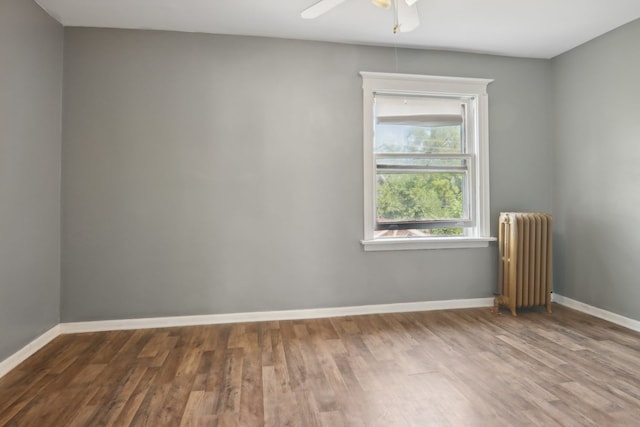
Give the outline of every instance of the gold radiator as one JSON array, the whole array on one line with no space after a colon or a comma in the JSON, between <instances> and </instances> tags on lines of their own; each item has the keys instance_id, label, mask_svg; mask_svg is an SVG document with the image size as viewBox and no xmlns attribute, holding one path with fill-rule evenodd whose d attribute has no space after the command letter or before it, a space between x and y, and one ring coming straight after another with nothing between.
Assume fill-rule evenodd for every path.
<instances>
[{"instance_id":1,"label":"gold radiator","mask_svg":"<svg viewBox=\"0 0 640 427\"><path fill-rule=\"evenodd\" d=\"M496 313L502 304L510 308L511 314L516 317L516 308L545 305L547 312L551 313L552 261L552 216L545 213L530 213L504 212L499 215L499 230L498 243L499 249L498 294L494 300L494 309Z\"/></svg>"}]
</instances>

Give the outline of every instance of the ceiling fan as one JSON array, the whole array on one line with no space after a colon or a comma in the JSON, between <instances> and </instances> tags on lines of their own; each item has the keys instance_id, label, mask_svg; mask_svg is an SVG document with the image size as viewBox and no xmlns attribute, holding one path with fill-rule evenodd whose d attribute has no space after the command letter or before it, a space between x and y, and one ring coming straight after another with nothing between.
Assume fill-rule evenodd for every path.
<instances>
[{"instance_id":1,"label":"ceiling fan","mask_svg":"<svg viewBox=\"0 0 640 427\"><path fill-rule=\"evenodd\" d=\"M393 6L394 12L394 20L393 33L402 32L409 32L414 30L420 25L420 21L416 3L419 0L372 0L373 4L379 7L387 9ZM321 0L301 12L301 17L305 19L314 19L320 16L347 0Z\"/></svg>"}]
</instances>

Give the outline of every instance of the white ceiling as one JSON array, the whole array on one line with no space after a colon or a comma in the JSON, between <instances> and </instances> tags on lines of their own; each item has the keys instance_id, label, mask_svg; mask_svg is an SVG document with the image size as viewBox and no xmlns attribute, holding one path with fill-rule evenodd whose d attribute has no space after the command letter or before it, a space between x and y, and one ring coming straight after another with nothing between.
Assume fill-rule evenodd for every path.
<instances>
[{"instance_id":1,"label":"white ceiling","mask_svg":"<svg viewBox=\"0 0 640 427\"><path fill-rule=\"evenodd\" d=\"M640 17L640 0L419 0L418 7L422 24L415 32L392 34L393 12L376 7L368 0L349 0L315 20L302 20L300 12L318 0L36 0L41 7L65 26L99 27L166 30L220 34L247 35L390 46L454 50L524 57L551 58L617 27Z\"/></svg>"}]
</instances>

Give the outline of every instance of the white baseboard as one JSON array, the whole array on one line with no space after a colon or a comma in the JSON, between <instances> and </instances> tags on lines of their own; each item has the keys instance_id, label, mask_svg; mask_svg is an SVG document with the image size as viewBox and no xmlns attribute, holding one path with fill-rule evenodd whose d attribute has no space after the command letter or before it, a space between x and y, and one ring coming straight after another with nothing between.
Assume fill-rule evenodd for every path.
<instances>
[{"instance_id":1,"label":"white baseboard","mask_svg":"<svg viewBox=\"0 0 640 427\"><path fill-rule=\"evenodd\" d=\"M629 318L615 313L592 306L555 293L551 295L553 301L559 304L610 322L630 329L636 331L640 332L640 321Z\"/></svg>"},{"instance_id":2,"label":"white baseboard","mask_svg":"<svg viewBox=\"0 0 640 427\"><path fill-rule=\"evenodd\" d=\"M13 369L60 334L168 327L264 321L308 319L356 315L442 310L493 306L493 298L482 298L371 305L327 308L273 311L184 316L80 322L60 323L44 333L6 359L0 362L0 378ZM552 297L554 302L625 327L640 332L640 321L622 316L554 293Z\"/></svg>"},{"instance_id":3,"label":"white baseboard","mask_svg":"<svg viewBox=\"0 0 640 427\"><path fill-rule=\"evenodd\" d=\"M16 367L25 360L47 344L55 338L60 335L60 326L59 323L35 339L12 355L0 362L0 378Z\"/></svg>"},{"instance_id":4,"label":"white baseboard","mask_svg":"<svg viewBox=\"0 0 640 427\"><path fill-rule=\"evenodd\" d=\"M468 308L477 307L489 307L493 305L493 298L478 298L476 299L468 299L403 303L372 305L343 307L293 310L202 315L114 320L82 322L60 323L61 333L97 332L102 331L186 326L246 322L307 319L335 317L341 316L436 310Z\"/></svg>"}]
</instances>

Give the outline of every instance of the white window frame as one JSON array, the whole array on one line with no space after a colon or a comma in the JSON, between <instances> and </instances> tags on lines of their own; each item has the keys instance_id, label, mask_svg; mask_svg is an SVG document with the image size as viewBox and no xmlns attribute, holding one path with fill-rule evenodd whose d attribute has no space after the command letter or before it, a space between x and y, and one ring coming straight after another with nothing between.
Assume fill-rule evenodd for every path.
<instances>
[{"instance_id":1,"label":"white window frame","mask_svg":"<svg viewBox=\"0 0 640 427\"><path fill-rule=\"evenodd\" d=\"M488 97L487 87L493 80L487 79L367 72L361 72L363 83L363 126L364 192L364 238L361 242L366 251L429 249L473 248L486 247L496 238L490 236L489 181ZM434 96L452 96L474 98L476 109L474 117L473 135L468 135L469 151L473 159L472 172L472 210L475 216L475 227L465 228L464 236L447 236L392 238L374 238L375 212L376 170L374 148L374 98L376 93Z\"/></svg>"}]
</instances>

